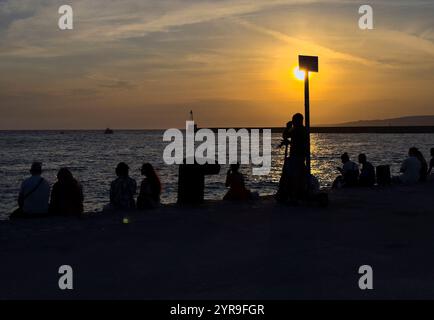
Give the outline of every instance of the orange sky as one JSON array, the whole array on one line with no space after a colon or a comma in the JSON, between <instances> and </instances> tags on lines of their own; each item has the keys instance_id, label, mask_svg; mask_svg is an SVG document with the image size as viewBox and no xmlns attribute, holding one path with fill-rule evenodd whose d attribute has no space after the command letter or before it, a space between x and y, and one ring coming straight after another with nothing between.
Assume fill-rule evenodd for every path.
<instances>
[{"instance_id":1,"label":"orange sky","mask_svg":"<svg viewBox=\"0 0 434 320\"><path fill-rule=\"evenodd\" d=\"M358 28L358 3L354 1L222 0L149 1L129 0L118 2L79 0L71 2L75 15L74 30L65 32L57 29L58 1L23 0L18 3L8 0L0 3L0 129L82 129L111 127L116 128L156 128L181 127L192 108L201 126L279 126L284 124L293 112L303 111L303 84L294 77L293 70L297 63L299 54L318 55L320 59L320 72L311 77L311 117L314 124L336 123L355 120L397 117L407 115L434 114L434 3L427 1L379 1L373 4L375 30L363 31Z\"/></svg>"}]
</instances>

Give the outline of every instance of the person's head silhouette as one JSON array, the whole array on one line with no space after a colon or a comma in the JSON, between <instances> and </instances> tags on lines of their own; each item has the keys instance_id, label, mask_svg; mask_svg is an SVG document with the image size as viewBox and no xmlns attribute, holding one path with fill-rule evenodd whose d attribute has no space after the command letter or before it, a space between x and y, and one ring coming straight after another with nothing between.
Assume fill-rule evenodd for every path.
<instances>
[{"instance_id":1,"label":"person's head silhouette","mask_svg":"<svg viewBox=\"0 0 434 320\"><path fill-rule=\"evenodd\" d=\"M364 164L367 162L367 156L365 154L361 153L360 155L359 153L358 159L359 163Z\"/></svg>"},{"instance_id":2,"label":"person's head silhouette","mask_svg":"<svg viewBox=\"0 0 434 320\"><path fill-rule=\"evenodd\" d=\"M42 163L40 162L33 162L30 169L30 174L33 176L41 175L42 173Z\"/></svg>"},{"instance_id":3,"label":"person's head silhouette","mask_svg":"<svg viewBox=\"0 0 434 320\"><path fill-rule=\"evenodd\" d=\"M71 172L68 168L61 168L58 172L57 177L59 182L64 183L72 182L74 180L73 176Z\"/></svg>"},{"instance_id":4,"label":"person's head silhouette","mask_svg":"<svg viewBox=\"0 0 434 320\"><path fill-rule=\"evenodd\" d=\"M122 162L118 164L116 168L116 175L119 177L127 177L129 173L129 167L126 163Z\"/></svg>"},{"instance_id":5,"label":"person's head silhouette","mask_svg":"<svg viewBox=\"0 0 434 320\"><path fill-rule=\"evenodd\" d=\"M148 163L144 163L142 166L141 170L141 174L144 176L149 177L154 175L155 173L155 171L152 165L153 164Z\"/></svg>"},{"instance_id":6,"label":"person's head silhouette","mask_svg":"<svg viewBox=\"0 0 434 320\"><path fill-rule=\"evenodd\" d=\"M410 157L417 157L418 153L418 149L415 147L413 147L409 149L409 153L408 153Z\"/></svg>"},{"instance_id":7,"label":"person's head silhouette","mask_svg":"<svg viewBox=\"0 0 434 320\"><path fill-rule=\"evenodd\" d=\"M292 121L294 127L299 127L303 126L304 117L303 116L301 113L297 113L293 116Z\"/></svg>"},{"instance_id":8,"label":"person's head silhouette","mask_svg":"<svg viewBox=\"0 0 434 320\"><path fill-rule=\"evenodd\" d=\"M235 173L239 171L240 165L241 164L237 163L235 164L231 164L230 169L231 167L231 171Z\"/></svg>"},{"instance_id":9,"label":"person's head silhouette","mask_svg":"<svg viewBox=\"0 0 434 320\"><path fill-rule=\"evenodd\" d=\"M350 160L350 158L348 154L348 153L345 152L345 153L341 155L341 160L343 164L344 162L344 164Z\"/></svg>"}]
</instances>

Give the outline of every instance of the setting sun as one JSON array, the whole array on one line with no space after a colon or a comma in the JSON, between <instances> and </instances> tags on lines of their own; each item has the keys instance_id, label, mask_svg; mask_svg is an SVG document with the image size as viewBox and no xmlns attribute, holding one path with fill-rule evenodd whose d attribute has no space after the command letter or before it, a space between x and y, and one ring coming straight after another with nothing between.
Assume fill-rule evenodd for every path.
<instances>
[{"instance_id":1,"label":"setting sun","mask_svg":"<svg viewBox=\"0 0 434 320\"><path fill-rule=\"evenodd\" d=\"M299 69L298 65L297 67L294 68L294 73L295 77L299 80L304 80L305 78L305 71Z\"/></svg>"}]
</instances>

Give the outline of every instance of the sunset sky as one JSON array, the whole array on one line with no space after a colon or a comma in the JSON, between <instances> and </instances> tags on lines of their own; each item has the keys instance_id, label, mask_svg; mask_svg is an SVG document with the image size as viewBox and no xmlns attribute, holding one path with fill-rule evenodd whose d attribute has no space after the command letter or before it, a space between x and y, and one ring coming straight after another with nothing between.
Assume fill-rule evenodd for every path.
<instances>
[{"instance_id":1,"label":"sunset sky","mask_svg":"<svg viewBox=\"0 0 434 320\"><path fill-rule=\"evenodd\" d=\"M0 129L48 129L153 128L182 127L192 108L200 126L282 126L292 114L303 110L303 83L294 77L293 70L300 54L320 56L320 72L311 77L311 116L313 124L326 124L357 120L434 114L434 1L410 0L355 1L265 0L74 0L0 0ZM65 3L74 8L74 31L61 31L58 27L58 7ZM374 10L374 30L361 31L358 26L358 7L363 4L371 4Z\"/></svg>"}]
</instances>

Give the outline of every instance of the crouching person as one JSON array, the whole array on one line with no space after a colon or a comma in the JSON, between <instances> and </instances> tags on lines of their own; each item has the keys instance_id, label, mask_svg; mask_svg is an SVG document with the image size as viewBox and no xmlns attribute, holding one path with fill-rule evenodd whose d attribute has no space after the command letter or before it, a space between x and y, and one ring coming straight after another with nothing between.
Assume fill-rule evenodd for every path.
<instances>
[{"instance_id":1,"label":"crouching person","mask_svg":"<svg viewBox=\"0 0 434 320\"><path fill-rule=\"evenodd\" d=\"M232 164L230 169L227 174L225 187L229 187L228 193L224 196L224 200L238 201L247 200L252 197L252 193L245 186L244 178L243 174L239 172L240 164Z\"/></svg>"}]
</instances>

